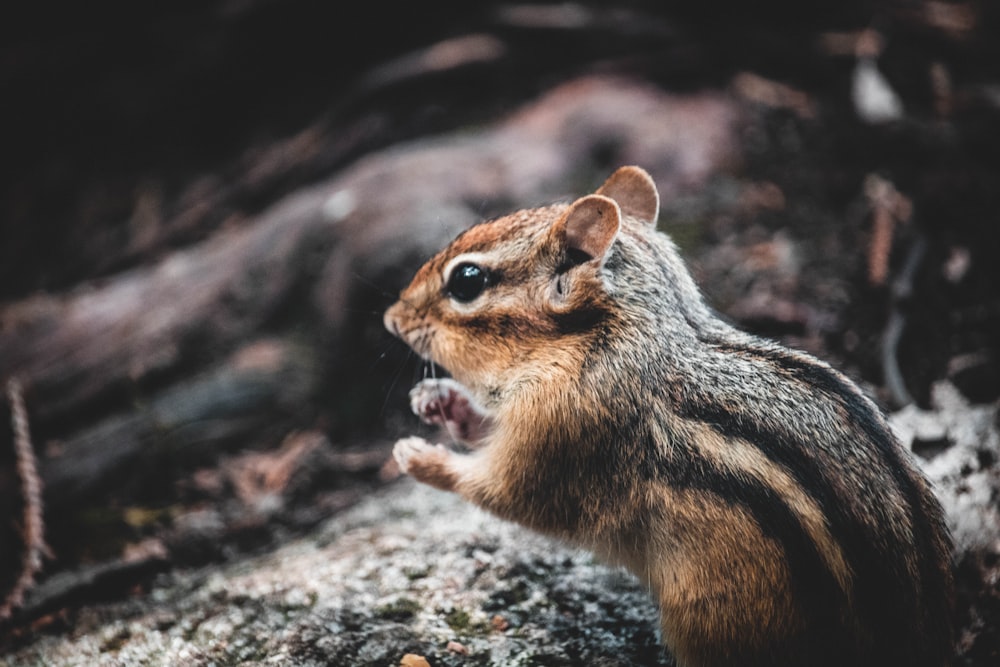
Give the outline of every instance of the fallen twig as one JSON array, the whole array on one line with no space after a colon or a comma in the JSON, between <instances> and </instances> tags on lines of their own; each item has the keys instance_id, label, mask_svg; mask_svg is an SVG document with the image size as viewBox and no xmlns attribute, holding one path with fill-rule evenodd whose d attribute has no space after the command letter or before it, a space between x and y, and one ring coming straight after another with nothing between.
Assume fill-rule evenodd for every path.
<instances>
[{"instance_id":1,"label":"fallen twig","mask_svg":"<svg viewBox=\"0 0 1000 667\"><path fill-rule=\"evenodd\" d=\"M919 235L910 248L901 272L894 281L892 287L889 319L883 334L881 354L884 379L887 387L896 405L903 406L913 403L913 399L906 387L898 361L898 345L906 325L906 319L903 304L911 298L916 274L926 251L927 241L923 235Z\"/></svg>"},{"instance_id":2,"label":"fallen twig","mask_svg":"<svg viewBox=\"0 0 1000 667\"><path fill-rule=\"evenodd\" d=\"M25 593L34 585L35 577L41 570L43 557L49 553L44 537L44 526L42 506L42 483L37 471L37 463L31 441L27 413L20 384L14 377L7 382L7 395L11 408L15 452L24 505L23 522L24 550L20 575L0 605L0 620L9 618L13 610L22 604Z\"/></svg>"},{"instance_id":3,"label":"fallen twig","mask_svg":"<svg viewBox=\"0 0 1000 667\"><path fill-rule=\"evenodd\" d=\"M912 202L898 191L892 183L872 173L865 179L864 190L872 212L873 226L868 259L869 281L872 285L879 286L885 284L889 271L889 262L896 223L906 223L912 214Z\"/></svg>"}]
</instances>

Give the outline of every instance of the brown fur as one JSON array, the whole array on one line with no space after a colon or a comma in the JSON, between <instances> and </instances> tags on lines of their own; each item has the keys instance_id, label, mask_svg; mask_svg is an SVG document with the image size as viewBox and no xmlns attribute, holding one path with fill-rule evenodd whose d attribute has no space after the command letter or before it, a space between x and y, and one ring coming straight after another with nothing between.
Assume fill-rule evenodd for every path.
<instances>
[{"instance_id":1,"label":"brown fur","mask_svg":"<svg viewBox=\"0 0 1000 667\"><path fill-rule=\"evenodd\" d=\"M594 550L609 561L625 565L649 585L660 607L664 639L682 667L833 665L941 667L950 659L950 542L937 501L875 407L850 381L818 360L737 331L708 310L669 238L655 231L659 199L650 176L637 167L623 167L595 193L571 203L524 211L472 227L424 266L386 315L386 325L422 355L450 371L454 380L427 380L418 388L422 397L440 389L441 400L417 400L413 407L427 422L449 423L452 433L474 432L476 451L461 454L414 437L401 440L394 451L402 469L421 481L458 494L497 515ZM467 283L451 282L463 264L481 270ZM475 423L454 423L464 413Z\"/></svg>"}]
</instances>

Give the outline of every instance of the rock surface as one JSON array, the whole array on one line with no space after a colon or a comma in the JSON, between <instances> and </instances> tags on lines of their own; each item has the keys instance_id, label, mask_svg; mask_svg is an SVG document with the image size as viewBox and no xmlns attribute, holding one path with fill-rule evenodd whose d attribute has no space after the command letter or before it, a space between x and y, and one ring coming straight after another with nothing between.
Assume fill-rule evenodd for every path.
<instances>
[{"instance_id":1,"label":"rock surface","mask_svg":"<svg viewBox=\"0 0 1000 667\"><path fill-rule=\"evenodd\" d=\"M890 421L902 441L917 451L935 447L924 462L924 470L935 485L937 493L943 504L958 553L990 553L1000 558L1000 471L997 466L1000 456L1000 437L997 405L971 405L950 382L943 381L936 384L932 391L932 407L925 411L911 405L893 414Z\"/></svg>"},{"instance_id":2,"label":"rock surface","mask_svg":"<svg viewBox=\"0 0 1000 667\"><path fill-rule=\"evenodd\" d=\"M408 654L424 656L431 665L670 665L657 642L655 606L630 575L597 564L592 557L493 518L455 498L405 480L375 495L310 535L259 557L237 561L227 566L166 575L145 596L83 610L71 634L44 637L0 661L10 667L45 663L68 666L169 665L396 665Z\"/></svg>"}]
</instances>

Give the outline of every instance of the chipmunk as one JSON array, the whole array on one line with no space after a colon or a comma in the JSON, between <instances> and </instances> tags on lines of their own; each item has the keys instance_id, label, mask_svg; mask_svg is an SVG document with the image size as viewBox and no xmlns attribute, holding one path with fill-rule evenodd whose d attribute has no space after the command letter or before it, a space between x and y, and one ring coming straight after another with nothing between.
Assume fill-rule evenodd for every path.
<instances>
[{"instance_id":1,"label":"chipmunk","mask_svg":"<svg viewBox=\"0 0 1000 667\"><path fill-rule=\"evenodd\" d=\"M386 327L423 357L449 371L451 378L423 380L411 393L412 409L426 421L442 425L469 450L462 452L412 436L396 443L393 454L402 471L427 484L457 494L496 515L590 549L611 563L624 565L646 583L660 608L662 639L682 667L757 666L936 666L948 664L952 655L950 539L937 500L874 404L851 381L820 360L732 328L708 308L669 237L655 230L660 200L654 181L642 168L621 167L594 193L570 203L522 211L469 228L423 266L384 317Z\"/></svg>"}]
</instances>

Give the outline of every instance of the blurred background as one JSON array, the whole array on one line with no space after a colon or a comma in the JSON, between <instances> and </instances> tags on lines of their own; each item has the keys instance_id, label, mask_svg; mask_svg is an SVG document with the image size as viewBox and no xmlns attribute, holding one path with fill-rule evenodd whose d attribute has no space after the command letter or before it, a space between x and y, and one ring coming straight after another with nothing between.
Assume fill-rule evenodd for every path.
<instances>
[{"instance_id":1,"label":"blurred background","mask_svg":"<svg viewBox=\"0 0 1000 667\"><path fill-rule=\"evenodd\" d=\"M272 546L352 504L398 475L388 457L394 438L423 429L407 411L405 395L421 368L381 327L381 313L423 260L464 227L510 210L588 193L620 164L636 163L653 173L664 199L659 226L675 238L712 305L741 327L817 354L847 372L887 409L941 410L935 392L946 382L966 405L995 405L1000 395L1000 5L983 0L545 3L369 1L358 7L304 0L228 0L147 4L41 1L9 8L0 33L0 378L18 380L44 491L26 500L9 427L0 434L0 591L15 589L32 545L23 528L31 505L44 506L46 565L4 641L19 641L30 622L70 628L74 606L140 589L158 571L221 561ZM976 628L964 649L969 665L997 654L997 553L969 557L965 595L976 599ZM911 444L928 461L951 445L947 432L930 430ZM11 424L16 398L0 406L0 425ZM996 460L986 452L979 464L996 478Z\"/></svg>"}]
</instances>

